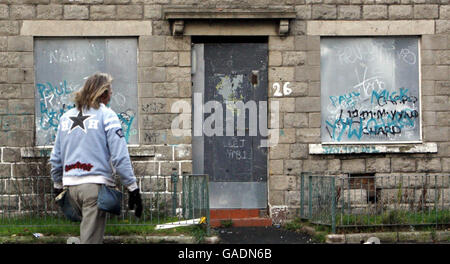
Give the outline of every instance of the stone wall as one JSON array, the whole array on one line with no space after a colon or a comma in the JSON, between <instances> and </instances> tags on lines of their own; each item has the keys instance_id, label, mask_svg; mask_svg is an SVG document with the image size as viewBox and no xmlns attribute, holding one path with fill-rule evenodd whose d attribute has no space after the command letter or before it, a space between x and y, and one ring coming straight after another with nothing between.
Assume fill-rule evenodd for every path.
<instances>
[{"instance_id":1,"label":"stone wall","mask_svg":"<svg viewBox=\"0 0 450 264\"><path fill-rule=\"evenodd\" d=\"M190 36L172 37L170 23L163 18L163 9L167 7L210 8L218 10L282 8L296 13L296 20L291 20L289 35L283 37L272 35L268 37L269 51L269 101L280 101L280 133L279 144L268 151L268 199L270 208L289 208L288 219L298 215L299 173L306 171L329 175L342 175L346 173L420 174L431 173L446 175L450 173L449 102L450 88L450 11L449 0L231 0L224 1L163 0L6 0L0 2L0 144L1 148L0 181L25 175L28 168L39 162L35 156L24 155L23 148L34 146L34 70L33 35L22 35L24 23L28 21L48 20L53 22L66 21L151 21L150 35L138 35L139 50L138 77L140 124L140 145L131 157L137 175L146 176L170 173L173 167L180 173L192 171L192 156L191 137L177 137L171 134L170 125L176 114L171 113L171 105L179 99L191 102L191 40ZM381 25L396 22L432 22L431 32L415 34L420 36L421 74L422 130L424 143L436 143L436 151L422 153L398 153L310 154L310 144L320 144L321 115L320 110L320 33L314 32L314 21L334 22L351 21L356 23L369 22ZM282 97L274 97L272 87L275 82L283 83L290 82L292 94ZM360 32L370 35L374 32L373 28L361 23ZM416 29L415 24L400 27L406 33ZM151 154L142 154L145 147L152 147ZM324 24L319 30L328 30L330 24ZM0 188L8 188L3 184Z\"/></svg>"}]
</instances>

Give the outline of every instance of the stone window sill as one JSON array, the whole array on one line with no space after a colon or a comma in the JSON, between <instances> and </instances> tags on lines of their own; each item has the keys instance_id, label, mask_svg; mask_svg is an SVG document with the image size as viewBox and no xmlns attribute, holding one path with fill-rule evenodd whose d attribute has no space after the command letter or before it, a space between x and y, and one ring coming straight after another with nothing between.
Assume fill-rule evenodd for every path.
<instances>
[{"instance_id":1,"label":"stone window sill","mask_svg":"<svg viewBox=\"0 0 450 264\"><path fill-rule=\"evenodd\" d=\"M38 147L23 147L20 149L22 158L40 158L49 157L53 147L51 146L42 146ZM129 145L128 147L129 153L131 157L154 157L155 155L155 146L145 146Z\"/></svg>"},{"instance_id":2,"label":"stone window sill","mask_svg":"<svg viewBox=\"0 0 450 264\"><path fill-rule=\"evenodd\" d=\"M309 144L309 154L332 154L330 155L339 154L371 154L394 153L437 153L437 143L419 143L417 144Z\"/></svg>"}]
</instances>

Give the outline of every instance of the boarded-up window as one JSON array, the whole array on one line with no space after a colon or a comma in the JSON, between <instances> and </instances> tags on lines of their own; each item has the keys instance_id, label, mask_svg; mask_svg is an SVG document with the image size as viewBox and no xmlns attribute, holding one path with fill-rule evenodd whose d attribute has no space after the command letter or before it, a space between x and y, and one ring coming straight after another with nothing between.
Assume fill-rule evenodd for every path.
<instances>
[{"instance_id":1,"label":"boarded-up window","mask_svg":"<svg viewBox=\"0 0 450 264\"><path fill-rule=\"evenodd\" d=\"M417 142L421 140L419 74L418 37L322 37L320 41L321 49L321 112L322 116L321 137L323 143L364 143Z\"/></svg>"},{"instance_id":2,"label":"boarded-up window","mask_svg":"<svg viewBox=\"0 0 450 264\"><path fill-rule=\"evenodd\" d=\"M112 75L113 79L112 87L113 95L109 105L117 114L122 123L123 130L128 144L138 144L137 73L137 38L36 38L34 43L35 75L36 90L35 94L36 124L36 146L53 145L60 118L64 112L74 107L73 100L74 93L81 88L88 77L96 72L106 72Z\"/></svg>"}]
</instances>

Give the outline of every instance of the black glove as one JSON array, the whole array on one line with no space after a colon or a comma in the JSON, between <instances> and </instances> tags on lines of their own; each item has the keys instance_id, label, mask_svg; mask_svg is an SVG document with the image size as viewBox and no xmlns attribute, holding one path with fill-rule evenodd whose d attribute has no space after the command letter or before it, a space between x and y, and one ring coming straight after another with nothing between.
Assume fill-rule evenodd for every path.
<instances>
[{"instance_id":1,"label":"black glove","mask_svg":"<svg viewBox=\"0 0 450 264\"><path fill-rule=\"evenodd\" d=\"M63 190L64 189L53 188L53 197L56 198Z\"/></svg>"},{"instance_id":2,"label":"black glove","mask_svg":"<svg viewBox=\"0 0 450 264\"><path fill-rule=\"evenodd\" d=\"M136 205L135 214L136 217L140 217L141 216L143 207L142 206L142 202L139 188L131 192L129 192L129 195L128 206L130 210L133 210L135 205Z\"/></svg>"}]
</instances>

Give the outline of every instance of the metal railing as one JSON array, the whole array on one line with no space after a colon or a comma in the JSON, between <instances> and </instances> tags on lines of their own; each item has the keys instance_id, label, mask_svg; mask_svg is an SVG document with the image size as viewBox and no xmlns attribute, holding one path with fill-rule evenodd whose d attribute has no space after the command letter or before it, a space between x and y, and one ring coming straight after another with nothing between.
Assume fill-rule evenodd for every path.
<instances>
[{"instance_id":1,"label":"metal railing","mask_svg":"<svg viewBox=\"0 0 450 264\"><path fill-rule=\"evenodd\" d=\"M332 232L336 232L336 228L361 227L430 226L445 226L450 225L450 175L416 175L360 176L354 177L348 176L322 176L309 173L302 173L300 181L300 217L308 219L313 223L331 226Z\"/></svg>"},{"instance_id":2,"label":"metal railing","mask_svg":"<svg viewBox=\"0 0 450 264\"><path fill-rule=\"evenodd\" d=\"M133 211L128 210L128 190L117 181L117 188L123 192L122 207L122 213L118 216L108 214L107 225L180 225L189 223L189 220L203 218L209 233L209 180L208 175L178 174L173 172L171 175L137 176L138 184L140 188L143 207L143 212L140 218L135 217ZM53 184L49 176L32 176L0 179L0 228L12 226L39 226L78 225L66 219L61 210L54 200L53 189Z\"/></svg>"}]
</instances>

